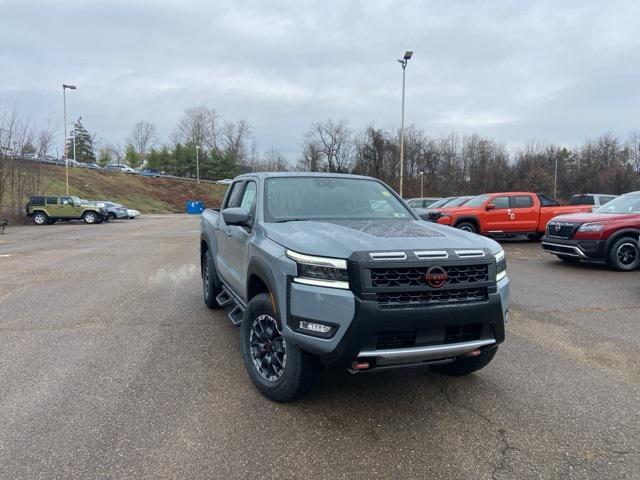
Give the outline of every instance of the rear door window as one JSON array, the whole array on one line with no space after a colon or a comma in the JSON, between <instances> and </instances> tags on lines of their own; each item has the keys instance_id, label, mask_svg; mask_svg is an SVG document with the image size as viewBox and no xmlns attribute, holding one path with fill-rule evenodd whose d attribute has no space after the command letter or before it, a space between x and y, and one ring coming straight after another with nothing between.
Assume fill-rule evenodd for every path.
<instances>
[{"instance_id":1,"label":"rear door window","mask_svg":"<svg viewBox=\"0 0 640 480\"><path fill-rule=\"evenodd\" d=\"M518 196L512 197L512 208L530 208L533 206L533 202L531 196L527 195L525 196Z\"/></svg>"},{"instance_id":2,"label":"rear door window","mask_svg":"<svg viewBox=\"0 0 640 480\"><path fill-rule=\"evenodd\" d=\"M58 203L58 197L47 197L46 200L46 204L49 205L57 205Z\"/></svg>"}]
</instances>

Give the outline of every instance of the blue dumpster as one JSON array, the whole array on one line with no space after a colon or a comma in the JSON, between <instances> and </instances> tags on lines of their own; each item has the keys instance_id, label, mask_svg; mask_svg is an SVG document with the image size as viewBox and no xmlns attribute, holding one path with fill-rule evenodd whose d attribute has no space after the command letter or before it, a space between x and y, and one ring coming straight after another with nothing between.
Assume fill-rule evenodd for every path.
<instances>
[{"instance_id":1,"label":"blue dumpster","mask_svg":"<svg viewBox=\"0 0 640 480\"><path fill-rule=\"evenodd\" d=\"M204 203L203 201L195 200L188 200L186 203L186 213L191 214L200 214L204 211L205 207Z\"/></svg>"}]
</instances>

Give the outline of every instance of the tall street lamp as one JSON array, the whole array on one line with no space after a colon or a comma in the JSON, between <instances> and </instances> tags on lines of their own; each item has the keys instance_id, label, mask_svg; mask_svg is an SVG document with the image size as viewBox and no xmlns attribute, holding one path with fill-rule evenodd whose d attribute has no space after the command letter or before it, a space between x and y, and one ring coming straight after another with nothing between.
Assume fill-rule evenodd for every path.
<instances>
[{"instance_id":1,"label":"tall street lamp","mask_svg":"<svg viewBox=\"0 0 640 480\"><path fill-rule=\"evenodd\" d=\"M400 150L400 177L399 192L401 198L403 195L403 188L404 166L404 127L405 105L405 73L408 60L412 57L414 51L406 51L404 55L403 59L396 60L401 64L403 72L402 87L402 110L401 127Z\"/></svg>"},{"instance_id":2,"label":"tall street lamp","mask_svg":"<svg viewBox=\"0 0 640 480\"><path fill-rule=\"evenodd\" d=\"M200 146L198 145L196 145L196 159L197 177L197 181L198 185L200 183L199 174L199 152Z\"/></svg>"},{"instance_id":3,"label":"tall street lamp","mask_svg":"<svg viewBox=\"0 0 640 480\"><path fill-rule=\"evenodd\" d=\"M420 197L422 198L424 197L423 188L424 173L422 170L420 173L419 171L421 185L420 192Z\"/></svg>"},{"instance_id":4,"label":"tall street lamp","mask_svg":"<svg viewBox=\"0 0 640 480\"><path fill-rule=\"evenodd\" d=\"M78 88L74 85L63 84L63 95L64 117L64 151L65 165L66 187L66 195L69 195L69 177L68 164L67 141L67 119L66 96L66 89L75 90Z\"/></svg>"}]
</instances>

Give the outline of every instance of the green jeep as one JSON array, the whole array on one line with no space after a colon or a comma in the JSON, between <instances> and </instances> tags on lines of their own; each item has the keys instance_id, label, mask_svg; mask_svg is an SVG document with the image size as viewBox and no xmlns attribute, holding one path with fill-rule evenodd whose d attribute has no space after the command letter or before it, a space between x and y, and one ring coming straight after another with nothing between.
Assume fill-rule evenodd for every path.
<instances>
[{"instance_id":1,"label":"green jeep","mask_svg":"<svg viewBox=\"0 0 640 480\"><path fill-rule=\"evenodd\" d=\"M100 223L109 217L105 207L90 203L82 205L80 198L73 196L39 196L31 196L29 201L26 206L26 212L28 216L32 217L33 223L37 225L51 224L59 220L77 220L81 219L88 224Z\"/></svg>"}]
</instances>

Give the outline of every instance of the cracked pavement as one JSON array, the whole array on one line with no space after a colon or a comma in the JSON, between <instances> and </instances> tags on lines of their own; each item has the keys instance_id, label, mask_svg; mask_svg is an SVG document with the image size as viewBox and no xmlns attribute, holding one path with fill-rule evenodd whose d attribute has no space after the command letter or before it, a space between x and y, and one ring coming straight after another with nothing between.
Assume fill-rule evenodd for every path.
<instances>
[{"instance_id":1,"label":"cracked pavement","mask_svg":"<svg viewBox=\"0 0 640 480\"><path fill-rule=\"evenodd\" d=\"M489 367L465 378L446 377L426 369L408 369L353 376L341 371L327 371L318 390L303 400L280 406L258 395L244 372L238 348L238 332L221 313L208 310L202 302L198 265L198 218L178 216L148 216L101 225L65 224L42 227L11 227L0 238L0 479L230 478L247 479L281 478L552 479L636 479L640 468L640 272L617 273L600 266L566 265L541 251L539 244L523 241L504 241L512 287L512 306L506 341Z\"/></svg>"}]
</instances>

